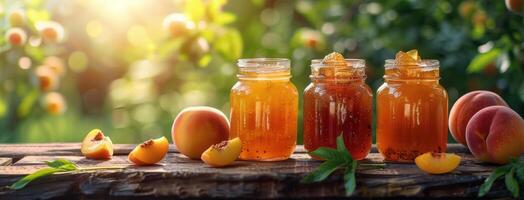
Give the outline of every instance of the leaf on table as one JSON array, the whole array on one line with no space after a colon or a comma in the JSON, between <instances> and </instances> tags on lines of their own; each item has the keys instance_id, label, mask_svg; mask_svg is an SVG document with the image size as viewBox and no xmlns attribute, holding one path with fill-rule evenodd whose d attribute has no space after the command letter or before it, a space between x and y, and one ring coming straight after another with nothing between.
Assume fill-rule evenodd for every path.
<instances>
[{"instance_id":1,"label":"leaf on table","mask_svg":"<svg viewBox=\"0 0 524 200\"><path fill-rule=\"evenodd\" d=\"M69 171L76 170L78 167L73 162L63 159L56 159L56 160L49 162L50 161L45 161L46 165L47 165L52 168L64 169L65 170Z\"/></svg>"},{"instance_id":2,"label":"leaf on table","mask_svg":"<svg viewBox=\"0 0 524 200\"><path fill-rule=\"evenodd\" d=\"M507 190L509 190L512 194L514 198L518 198L520 194L519 195L520 190L519 185L517 181L514 176L515 172L515 167L513 167L509 172L505 174L505 183Z\"/></svg>"},{"instance_id":3,"label":"leaf on table","mask_svg":"<svg viewBox=\"0 0 524 200\"><path fill-rule=\"evenodd\" d=\"M346 194L346 196L351 196L356 188L356 182L355 173L357 165L357 161L353 160L351 163L346 169L344 176L344 186Z\"/></svg>"},{"instance_id":4,"label":"leaf on table","mask_svg":"<svg viewBox=\"0 0 524 200\"><path fill-rule=\"evenodd\" d=\"M518 166L515 172L516 174L517 179L521 185L524 185L524 166L522 165L520 166Z\"/></svg>"},{"instance_id":5,"label":"leaf on table","mask_svg":"<svg viewBox=\"0 0 524 200\"><path fill-rule=\"evenodd\" d=\"M487 194L490 190L495 180L507 173L511 168L511 165L507 165L500 167L496 168L484 182L481 186L479 190L478 196L481 197Z\"/></svg>"},{"instance_id":6,"label":"leaf on table","mask_svg":"<svg viewBox=\"0 0 524 200\"><path fill-rule=\"evenodd\" d=\"M328 160L333 160L331 159L339 160L343 160L343 159L338 151L334 149L326 147L320 147L315 150L308 153L313 156L314 156Z\"/></svg>"},{"instance_id":7,"label":"leaf on table","mask_svg":"<svg viewBox=\"0 0 524 200\"><path fill-rule=\"evenodd\" d=\"M42 177L50 175L57 172L61 172L68 171L63 169L57 168L45 168L39 170L34 173L28 175L19 180L10 186L10 188L16 190L21 189L26 186L26 185L32 181Z\"/></svg>"},{"instance_id":8,"label":"leaf on table","mask_svg":"<svg viewBox=\"0 0 524 200\"><path fill-rule=\"evenodd\" d=\"M321 165L308 175L304 177L301 181L301 183L308 183L319 182L325 179L333 172L344 164L345 164L343 161L339 160L328 160L321 164Z\"/></svg>"},{"instance_id":9,"label":"leaf on table","mask_svg":"<svg viewBox=\"0 0 524 200\"><path fill-rule=\"evenodd\" d=\"M349 162L353 161L353 159L351 155L348 151L346 147L344 142L343 133L342 133L337 137L336 142L337 146L337 150L342 154L342 158L343 156L347 162Z\"/></svg>"}]
</instances>

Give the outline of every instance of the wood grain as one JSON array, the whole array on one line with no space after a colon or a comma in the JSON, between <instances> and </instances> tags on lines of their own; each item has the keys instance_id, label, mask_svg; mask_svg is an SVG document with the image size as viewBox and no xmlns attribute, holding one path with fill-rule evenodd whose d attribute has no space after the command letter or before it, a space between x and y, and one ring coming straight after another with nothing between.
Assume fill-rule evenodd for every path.
<instances>
[{"instance_id":1,"label":"wood grain","mask_svg":"<svg viewBox=\"0 0 524 200\"><path fill-rule=\"evenodd\" d=\"M321 162L309 159L301 145L289 160L277 162L260 162L238 161L232 166L224 168L212 168L196 160L191 160L180 154L172 147L169 154L159 165L143 167L132 166L127 160L127 154L135 145L116 145L118 154L109 161L94 161L79 156L78 144L50 144L40 145L7 145L12 150L6 150L4 145L0 145L1 156L10 155L21 158L10 166L0 166L0 199L90 198L140 198L149 199L154 197L167 198L204 198L208 197L223 198L313 198L344 197L341 171L337 171L324 182L313 184L299 184L300 179L317 167ZM372 169L358 168L357 173L357 189L353 197L370 198L404 198L408 197L425 198L440 198L475 197L482 182L496 166L479 163L469 154L465 148L457 145L450 145L450 151L456 152L464 158L460 167L452 173L441 175L429 175L422 172L412 163L387 163L385 169ZM34 182L21 190L13 191L3 187L11 184L24 175L45 167L42 162L57 158L65 158L73 161L81 167L94 166L121 166L120 170L102 170L94 172L70 173L57 174ZM510 197L501 180L497 181L488 196L494 198ZM383 163L382 157L377 153L371 153L363 163ZM54 155L50 152L60 152ZM372 152L376 152L375 147ZM21 152L11 152L16 150Z\"/></svg>"},{"instance_id":2,"label":"wood grain","mask_svg":"<svg viewBox=\"0 0 524 200\"><path fill-rule=\"evenodd\" d=\"M4 166L9 165L12 163L12 159L10 158L4 158L0 157L0 166Z\"/></svg>"}]
</instances>

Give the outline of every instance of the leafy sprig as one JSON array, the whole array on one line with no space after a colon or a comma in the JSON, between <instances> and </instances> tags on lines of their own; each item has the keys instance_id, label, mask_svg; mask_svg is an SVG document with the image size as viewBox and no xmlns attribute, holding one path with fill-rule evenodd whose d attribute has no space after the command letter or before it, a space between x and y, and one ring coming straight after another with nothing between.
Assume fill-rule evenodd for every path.
<instances>
[{"instance_id":1,"label":"leafy sprig","mask_svg":"<svg viewBox=\"0 0 524 200\"><path fill-rule=\"evenodd\" d=\"M301 183L309 183L320 182L326 179L329 175L335 171L340 168L345 168L344 173L344 186L347 197L348 196L352 195L356 187L356 180L355 176L356 170L358 165L365 167L375 167L382 168L386 165L382 164L359 164L356 159L355 161L352 157L345 146L342 134L336 138L337 149L334 149L326 147L321 147L313 151L309 152L310 155L324 159L325 161L318 167L312 172L306 176L302 178Z\"/></svg>"},{"instance_id":2,"label":"leafy sprig","mask_svg":"<svg viewBox=\"0 0 524 200\"><path fill-rule=\"evenodd\" d=\"M496 168L484 182L479 189L478 196L481 197L485 196L490 190L494 182L499 178L504 177L504 180L507 190L510 191L513 197L516 198L520 197L520 186L524 184L524 164L517 159L512 159L510 163L506 165Z\"/></svg>"},{"instance_id":3,"label":"leafy sprig","mask_svg":"<svg viewBox=\"0 0 524 200\"><path fill-rule=\"evenodd\" d=\"M20 179L16 182L9 186L10 189L17 190L24 188L26 185L35 180L41 178L57 173L66 172L92 171L96 170L109 169L122 169L122 167L115 166L93 167L79 167L74 163L68 160L64 159L58 159L53 161L45 161L45 163L48 167L39 170Z\"/></svg>"}]
</instances>

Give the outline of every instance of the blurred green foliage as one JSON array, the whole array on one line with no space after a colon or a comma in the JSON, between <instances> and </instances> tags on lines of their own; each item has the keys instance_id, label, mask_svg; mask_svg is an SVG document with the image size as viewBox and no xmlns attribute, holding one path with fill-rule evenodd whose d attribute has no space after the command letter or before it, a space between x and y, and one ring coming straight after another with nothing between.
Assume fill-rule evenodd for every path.
<instances>
[{"instance_id":1,"label":"blurred green foliage","mask_svg":"<svg viewBox=\"0 0 524 200\"><path fill-rule=\"evenodd\" d=\"M441 84L446 87L450 97L450 107L457 98L469 91L481 89L494 91L502 96L512 108L524 115L524 17L508 10L503 1L440 1L386 0L369 1L351 0L314 1L238 0L166 0L151 2L145 0L85 1L80 0L10 1L4 0L0 4L4 9L0 26L3 34L9 29L7 14L11 8L22 8L30 18L35 17L34 21L52 19L62 24L68 39L61 45L28 47L12 62L6 53L2 53L0 103L0 142L78 142L90 129L101 128L116 143L136 143L146 139L162 135L169 136L172 120L182 108L193 105L210 105L229 113L229 90L235 81L236 59L243 57L283 57L292 59L293 82L300 91L309 83L310 59L320 58L333 51L342 52L346 57L366 59L367 63L367 82L375 91L382 83L384 59L393 58L398 50L418 49L423 58L439 59L441 66ZM7 88L14 88L18 96L36 99L41 95L28 80L29 71L49 55L55 55L63 59L67 66L67 73L60 82L60 91L66 99L68 109L62 116L44 115L37 106L23 106L21 113L29 113L14 124L6 114L22 105L33 105L22 100L15 106L10 103L12 96ZM23 55L29 56L33 63L28 71L17 67L18 58ZM16 80L16 87L12 87L12 76L3 76L11 70L21 74ZM0 41L2 48L13 52L2 37ZM301 108L298 124L301 128Z\"/></svg>"}]
</instances>

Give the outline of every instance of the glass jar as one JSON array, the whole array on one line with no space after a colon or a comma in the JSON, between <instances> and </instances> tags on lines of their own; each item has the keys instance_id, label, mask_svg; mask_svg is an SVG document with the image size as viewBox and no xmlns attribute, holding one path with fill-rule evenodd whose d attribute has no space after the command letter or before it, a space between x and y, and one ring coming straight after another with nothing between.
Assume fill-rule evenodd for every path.
<instances>
[{"instance_id":1,"label":"glass jar","mask_svg":"<svg viewBox=\"0 0 524 200\"><path fill-rule=\"evenodd\" d=\"M365 82L366 77L365 72L365 61L358 59L345 59L345 63L339 64L324 64L320 59L312 60L311 69L311 82L304 91L304 146L306 150L312 151L320 147L325 147L336 148L336 137L343 133L345 145L348 150L354 159L360 160L365 158L370 151L372 140L372 91Z\"/></svg>"},{"instance_id":2,"label":"glass jar","mask_svg":"<svg viewBox=\"0 0 524 200\"><path fill-rule=\"evenodd\" d=\"M436 60L420 60L415 63L405 64L399 64L392 60L386 60L385 67L384 84L378 89L377 96L377 148L386 161L411 162L419 155L428 152L445 152L447 143L448 99L447 92L439 83L439 62Z\"/></svg>"},{"instance_id":3,"label":"glass jar","mask_svg":"<svg viewBox=\"0 0 524 200\"><path fill-rule=\"evenodd\" d=\"M230 138L240 137L242 144L242 151L239 158L245 160L272 161L288 159L295 149L297 132L298 93L296 88L290 81L291 76L290 71L290 61L287 59L275 58L256 58L252 59L240 59L237 64L239 68L238 76L238 81L233 87L230 94L231 118Z\"/></svg>"}]
</instances>

